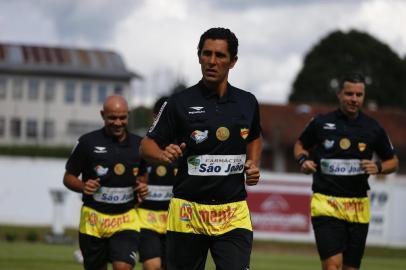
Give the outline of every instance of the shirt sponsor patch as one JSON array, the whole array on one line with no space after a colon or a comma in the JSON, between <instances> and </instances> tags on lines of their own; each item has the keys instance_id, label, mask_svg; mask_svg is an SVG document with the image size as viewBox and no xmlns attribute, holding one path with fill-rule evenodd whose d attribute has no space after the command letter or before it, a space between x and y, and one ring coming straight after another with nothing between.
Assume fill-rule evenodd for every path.
<instances>
[{"instance_id":1,"label":"shirt sponsor patch","mask_svg":"<svg viewBox=\"0 0 406 270\"><path fill-rule=\"evenodd\" d=\"M331 149L334 145L334 140L327 140L327 139L323 141L323 145L325 149Z\"/></svg>"},{"instance_id":2,"label":"shirt sponsor patch","mask_svg":"<svg viewBox=\"0 0 406 270\"><path fill-rule=\"evenodd\" d=\"M123 175L125 171L125 166L121 163L117 163L114 167L114 171L116 175Z\"/></svg>"},{"instance_id":3,"label":"shirt sponsor patch","mask_svg":"<svg viewBox=\"0 0 406 270\"><path fill-rule=\"evenodd\" d=\"M161 177L165 176L167 174L167 170L165 166L161 165L159 165L156 169L156 175L160 176Z\"/></svg>"},{"instance_id":4,"label":"shirt sponsor patch","mask_svg":"<svg viewBox=\"0 0 406 270\"><path fill-rule=\"evenodd\" d=\"M330 130L335 130L336 128L336 127L335 123L325 123L323 127L323 129Z\"/></svg>"},{"instance_id":5,"label":"shirt sponsor patch","mask_svg":"<svg viewBox=\"0 0 406 270\"><path fill-rule=\"evenodd\" d=\"M107 187L101 186L93 196L94 200L100 202L111 204L120 204L129 202L133 200L134 198L134 192L133 187L125 187L119 188Z\"/></svg>"},{"instance_id":6,"label":"shirt sponsor patch","mask_svg":"<svg viewBox=\"0 0 406 270\"><path fill-rule=\"evenodd\" d=\"M323 174L332 175L348 176L365 174L364 170L361 167L361 161L358 159L321 159L320 163L321 165L321 171Z\"/></svg>"},{"instance_id":7,"label":"shirt sponsor patch","mask_svg":"<svg viewBox=\"0 0 406 270\"><path fill-rule=\"evenodd\" d=\"M367 144L365 143L360 142L359 144L358 142L358 148L360 152L366 151L365 150L367 146Z\"/></svg>"},{"instance_id":8,"label":"shirt sponsor patch","mask_svg":"<svg viewBox=\"0 0 406 270\"><path fill-rule=\"evenodd\" d=\"M197 130L196 130L192 132L191 137L196 143L197 144L198 144L204 141L208 138L208 130L203 131Z\"/></svg>"},{"instance_id":9,"label":"shirt sponsor patch","mask_svg":"<svg viewBox=\"0 0 406 270\"><path fill-rule=\"evenodd\" d=\"M107 174L109 169L106 166L106 168L100 165L96 165L98 166L94 167L94 171L95 171L97 176L100 177L101 177Z\"/></svg>"},{"instance_id":10,"label":"shirt sponsor patch","mask_svg":"<svg viewBox=\"0 0 406 270\"><path fill-rule=\"evenodd\" d=\"M193 106L189 107L190 111L187 113L190 114L200 114L205 113L204 107L200 106Z\"/></svg>"},{"instance_id":11,"label":"shirt sponsor patch","mask_svg":"<svg viewBox=\"0 0 406 270\"><path fill-rule=\"evenodd\" d=\"M229 138L230 134L230 132L228 128L226 127L219 127L216 131L216 135L217 139L221 141L225 141Z\"/></svg>"},{"instance_id":12,"label":"shirt sponsor patch","mask_svg":"<svg viewBox=\"0 0 406 270\"><path fill-rule=\"evenodd\" d=\"M223 176L233 174L238 174L244 172L244 166L246 159L246 154L240 155L209 155L191 156L187 158L188 167L188 171L189 175L210 176Z\"/></svg>"},{"instance_id":13,"label":"shirt sponsor patch","mask_svg":"<svg viewBox=\"0 0 406 270\"><path fill-rule=\"evenodd\" d=\"M107 153L107 151L106 147L99 146L95 146L94 149L94 153Z\"/></svg>"},{"instance_id":14,"label":"shirt sponsor patch","mask_svg":"<svg viewBox=\"0 0 406 270\"><path fill-rule=\"evenodd\" d=\"M249 129L247 128L241 128L240 130L240 134L243 139L245 140L249 135Z\"/></svg>"},{"instance_id":15,"label":"shirt sponsor patch","mask_svg":"<svg viewBox=\"0 0 406 270\"><path fill-rule=\"evenodd\" d=\"M156 201L168 201L172 198L173 194L172 191L173 187L171 186L151 185L149 185L148 188L149 193L145 199L145 200Z\"/></svg>"},{"instance_id":16,"label":"shirt sponsor patch","mask_svg":"<svg viewBox=\"0 0 406 270\"><path fill-rule=\"evenodd\" d=\"M340 138L339 144L340 148L344 150L346 150L350 148L351 146L351 141L347 138L342 138L341 140Z\"/></svg>"}]
</instances>

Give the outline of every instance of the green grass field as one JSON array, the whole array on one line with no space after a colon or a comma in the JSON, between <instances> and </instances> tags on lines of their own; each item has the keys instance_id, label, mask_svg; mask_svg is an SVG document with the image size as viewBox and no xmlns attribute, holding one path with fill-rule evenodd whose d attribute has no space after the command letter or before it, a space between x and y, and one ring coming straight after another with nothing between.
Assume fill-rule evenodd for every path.
<instances>
[{"instance_id":1,"label":"green grass field","mask_svg":"<svg viewBox=\"0 0 406 270\"><path fill-rule=\"evenodd\" d=\"M12 242L0 241L0 269L21 270L77 270L82 269L81 265L74 260L73 252L77 247L73 245L52 245L41 243L32 243L20 241ZM265 242L255 242L251 266L251 270L311 270L320 269L320 263L314 249L313 245L305 244L296 244ZM406 250L402 249L368 248L363 262L362 269L371 270L402 270L406 269ZM215 268L210 258L205 269L214 270ZM140 270L140 264L135 269Z\"/></svg>"}]
</instances>

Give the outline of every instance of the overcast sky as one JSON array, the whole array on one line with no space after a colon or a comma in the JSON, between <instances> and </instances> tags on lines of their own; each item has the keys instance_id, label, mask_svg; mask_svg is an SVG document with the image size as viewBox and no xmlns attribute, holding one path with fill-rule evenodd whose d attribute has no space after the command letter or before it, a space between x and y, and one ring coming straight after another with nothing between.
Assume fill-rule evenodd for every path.
<instances>
[{"instance_id":1,"label":"overcast sky","mask_svg":"<svg viewBox=\"0 0 406 270\"><path fill-rule=\"evenodd\" d=\"M201 77L196 51L197 44L200 36L207 28L220 26L230 28L239 38L239 60L230 74L229 80L234 86L253 92L261 103L286 103L294 79L301 67L303 56L321 39L333 31L355 29L367 32L387 44L402 57L406 54L406 0L339 0L335 1L311 0L296 1L290 0L103 0L0 0L0 42L22 42L34 44L106 49L111 49L122 55L129 69L143 76L145 81L134 84L134 104L150 104L156 97L166 93L175 84L176 80L183 80L189 85L196 83Z\"/></svg>"}]
</instances>

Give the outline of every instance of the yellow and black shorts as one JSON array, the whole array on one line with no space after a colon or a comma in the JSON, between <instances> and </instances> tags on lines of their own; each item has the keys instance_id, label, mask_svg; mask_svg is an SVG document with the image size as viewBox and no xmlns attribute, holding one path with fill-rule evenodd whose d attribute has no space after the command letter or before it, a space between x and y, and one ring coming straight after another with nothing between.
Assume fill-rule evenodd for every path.
<instances>
[{"instance_id":1,"label":"yellow and black shorts","mask_svg":"<svg viewBox=\"0 0 406 270\"><path fill-rule=\"evenodd\" d=\"M315 235L318 250L321 261L340 253L343 253L343 263L348 266L359 268L361 263L365 247L369 224L370 216L370 206L368 197L358 198L349 198L332 196L316 193L312 196L311 209L312 223Z\"/></svg>"},{"instance_id":2,"label":"yellow and black shorts","mask_svg":"<svg viewBox=\"0 0 406 270\"><path fill-rule=\"evenodd\" d=\"M82 206L79 233L79 243L84 259L84 265L85 269L102 269L107 262L121 261L135 266L139 242L140 232L139 224L134 208L124 213L118 214L104 214L86 206Z\"/></svg>"},{"instance_id":3,"label":"yellow and black shorts","mask_svg":"<svg viewBox=\"0 0 406 270\"><path fill-rule=\"evenodd\" d=\"M216 205L199 204L195 202L192 202L177 198L173 198L170 203L169 209L167 230L176 232L185 233L202 234L212 236L220 235L238 228L252 231L252 225L249 210L246 201L242 201Z\"/></svg>"},{"instance_id":4,"label":"yellow and black shorts","mask_svg":"<svg viewBox=\"0 0 406 270\"><path fill-rule=\"evenodd\" d=\"M314 193L311 200L311 217L320 216L327 216L332 217L349 222L356 223L362 223L364 224L369 223L370 217L370 203L368 197L362 197L360 198L356 197L352 198L331 196L318 193Z\"/></svg>"},{"instance_id":5,"label":"yellow and black shorts","mask_svg":"<svg viewBox=\"0 0 406 270\"><path fill-rule=\"evenodd\" d=\"M148 230L156 232L160 234L165 234L167 229L167 221L168 211L166 210L152 210L141 208L137 208L136 211L140 226L141 229L148 229Z\"/></svg>"},{"instance_id":6,"label":"yellow and black shorts","mask_svg":"<svg viewBox=\"0 0 406 270\"><path fill-rule=\"evenodd\" d=\"M131 209L126 212L118 214L105 214L97 211L87 206L83 206L81 210L81 214L79 231L80 233L90 235L99 238L107 238L120 231L131 230L139 232L140 230L140 225L136 213L135 209Z\"/></svg>"},{"instance_id":7,"label":"yellow and black shorts","mask_svg":"<svg viewBox=\"0 0 406 270\"><path fill-rule=\"evenodd\" d=\"M169 208L167 232L166 238L167 242L167 259L168 269L176 269L203 270L209 248L213 258L218 269L249 269L251 251L253 238L252 225L248 207L246 201L242 201L216 205L211 205L201 204L177 198L172 198Z\"/></svg>"}]
</instances>

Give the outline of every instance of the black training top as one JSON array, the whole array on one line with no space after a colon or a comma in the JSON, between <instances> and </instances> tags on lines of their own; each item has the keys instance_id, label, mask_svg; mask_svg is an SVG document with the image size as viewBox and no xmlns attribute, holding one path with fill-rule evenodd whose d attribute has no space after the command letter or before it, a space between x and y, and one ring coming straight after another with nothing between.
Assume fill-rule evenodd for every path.
<instances>
[{"instance_id":1,"label":"black training top","mask_svg":"<svg viewBox=\"0 0 406 270\"><path fill-rule=\"evenodd\" d=\"M325 114L312 119L299 138L305 149L311 150L312 158L317 165L317 172L313 174L313 191L328 195L346 197L365 197L369 188L368 179L369 175L365 174L359 165L359 161L363 159L372 159L374 151L381 160L386 160L394 157L394 149L384 129L379 125L377 121L360 112L356 119L350 119L338 109L336 111Z\"/></svg>"},{"instance_id":2,"label":"black training top","mask_svg":"<svg viewBox=\"0 0 406 270\"><path fill-rule=\"evenodd\" d=\"M147 167L148 175L148 185L149 193L139 207L140 208L152 210L168 210L169 202L173 195L172 191L174 179L177 173L177 168L171 164L166 166L164 165L151 165Z\"/></svg>"},{"instance_id":3,"label":"black training top","mask_svg":"<svg viewBox=\"0 0 406 270\"><path fill-rule=\"evenodd\" d=\"M186 148L178 163L179 171L174 183L174 197L206 204L218 204L244 200L246 196L243 171L246 157L246 148L247 144L260 136L261 130L260 126L259 107L255 96L250 93L234 87L228 84L226 94L220 98L215 91L205 87L201 80L198 84L173 95L164 103L156 120L147 134L147 136L155 140L162 148L171 143L186 143Z\"/></svg>"},{"instance_id":4,"label":"black training top","mask_svg":"<svg viewBox=\"0 0 406 270\"><path fill-rule=\"evenodd\" d=\"M128 133L127 137L124 141L120 142L114 137L107 135L104 128L86 134L80 137L73 151L66 164L66 171L78 177L81 173L82 182L92 179L100 178L101 187L93 196L83 194L82 198L84 205L88 206L98 211L105 213L122 213L134 207L136 198L133 190L136 180L136 176L146 173L146 167L145 162L139 157L139 148L141 137L134 134Z\"/></svg>"}]
</instances>

